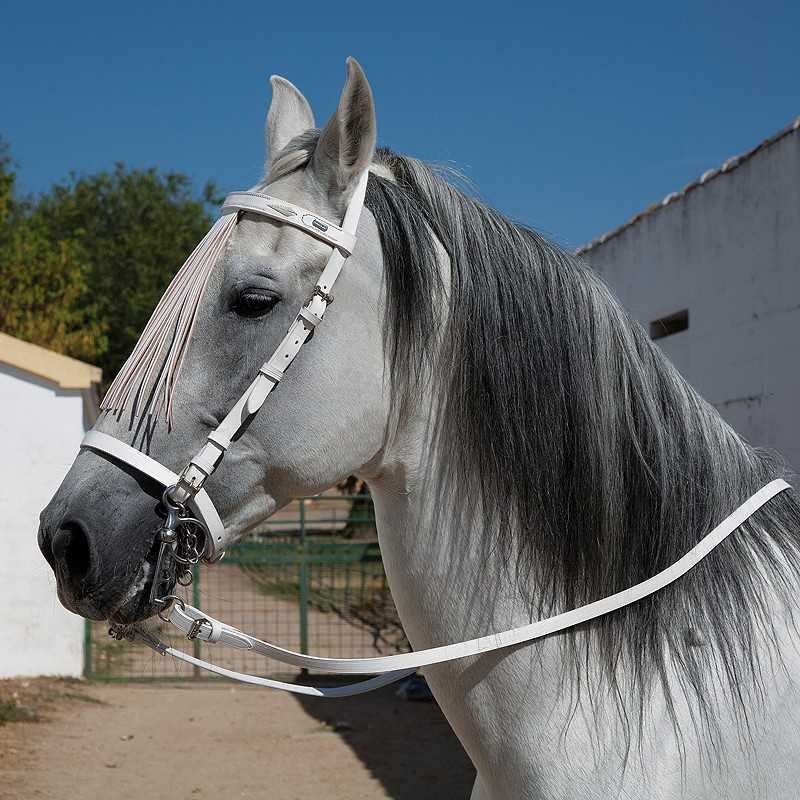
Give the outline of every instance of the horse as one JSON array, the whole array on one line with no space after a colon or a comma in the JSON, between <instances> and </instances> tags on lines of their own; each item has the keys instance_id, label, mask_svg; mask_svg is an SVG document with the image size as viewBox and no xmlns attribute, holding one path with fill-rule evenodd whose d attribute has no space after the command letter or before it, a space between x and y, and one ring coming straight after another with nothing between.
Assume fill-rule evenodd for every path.
<instances>
[{"instance_id":1,"label":"horse","mask_svg":"<svg viewBox=\"0 0 800 800\"><path fill-rule=\"evenodd\" d=\"M414 650L521 625L617 593L671 565L762 484L792 474L779 455L750 446L694 391L587 264L467 194L442 170L377 146L373 93L360 64L351 58L338 106L321 130L304 95L288 81L275 75L266 125L266 170L254 189L341 221L360 176L369 171L357 243L337 285L335 304L260 413L249 419L207 487L233 540L298 496L314 494L353 474L367 482L374 500L380 546L394 601ZM477 770L474 798L796 798L799 778L796 599L800 568L800 505L794 492L785 490L765 504L690 572L667 588L613 613L543 639L424 669L434 695ZM182 332L181 363L165 406L142 394L127 408L101 412L94 429L130 443L174 470L187 460L240 396L303 302L332 248L292 227L243 211L203 288L193 324ZM39 546L55 573L60 601L77 615L127 624L151 617L160 488L127 465L83 448L40 519Z\"/></svg>"}]
</instances>

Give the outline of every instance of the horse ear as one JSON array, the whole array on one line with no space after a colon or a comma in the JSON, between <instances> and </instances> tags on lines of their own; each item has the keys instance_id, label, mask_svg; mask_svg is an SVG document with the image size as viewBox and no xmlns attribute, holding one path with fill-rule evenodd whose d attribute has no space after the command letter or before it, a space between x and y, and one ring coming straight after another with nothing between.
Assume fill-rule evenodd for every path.
<instances>
[{"instance_id":1,"label":"horse ear","mask_svg":"<svg viewBox=\"0 0 800 800\"><path fill-rule=\"evenodd\" d=\"M309 103L300 91L290 82L281 76L273 75L270 79L272 90L272 99L267 116L266 125L267 172L285 146L296 136L315 127L314 117Z\"/></svg>"},{"instance_id":2,"label":"horse ear","mask_svg":"<svg viewBox=\"0 0 800 800\"><path fill-rule=\"evenodd\" d=\"M374 157L376 144L376 121L372 91L362 68L354 58L348 57L347 62L347 76L337 109L328 121L322 132L311 163L311 169L321 185L328 193L330 199L340 203L348 199L360 174L370 166Z\"/></svg>"}]
</instances>

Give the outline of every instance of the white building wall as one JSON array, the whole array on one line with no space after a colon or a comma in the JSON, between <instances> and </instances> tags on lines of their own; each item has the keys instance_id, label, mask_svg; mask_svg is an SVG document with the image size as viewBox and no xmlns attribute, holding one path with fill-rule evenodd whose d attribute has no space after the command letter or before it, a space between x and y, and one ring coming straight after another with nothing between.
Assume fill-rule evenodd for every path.
<instances>
[{"instance_id":1,"label":"white building wall","mask_svg":"<svg viewBox=\"0 0 800 800\"><path fill-rule=\"evenodd\" d=\"M83 432L83 399L80 390L59 390L55 385L13 368L0 364L0 441L3 445L0 460L0 662L0 677L35 675L81 675L83 668L83 619L65 610L58 601L52 571L40 553L37 543L38 515L57 488L75 457Z\"/></svg>"},{"instance_id":2,"label":"white building wall","mask_svg":"<svg viewBox=\"0 0 800 800\"><path fill-rule=\"evenodd\" d=\"M648 330L649 323L684 308L689 310L689 329L657 341L691 384L751 443L777 449L800 471L800 130L795 130L729 172L724 173L673 202L650 213L616 235L582 254L601 274L627 308Z\"/></svg>"}]
</instances>

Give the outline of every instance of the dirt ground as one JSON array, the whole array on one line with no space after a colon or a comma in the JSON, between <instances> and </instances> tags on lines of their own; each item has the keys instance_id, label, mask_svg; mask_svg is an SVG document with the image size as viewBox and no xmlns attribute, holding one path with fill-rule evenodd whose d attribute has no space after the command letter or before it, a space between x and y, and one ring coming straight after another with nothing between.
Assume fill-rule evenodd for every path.
<instances>
[{"instance_id":1,"label":"dirt ground","mask_svg":"<svg viewBox=\"0 0 800 800\"><path fill-rule=\"evenodd\" d=\"M257 688L220 684L87 684L82 681L39 680L33 681L0 681L0 800L140 800L143 796L155 800L261 798L272 800L341 800L468 798L474 776L473 768L436 705L395 699L393 686L361 697L326 700L296 697Z\"/></svg>"}]
</instances>

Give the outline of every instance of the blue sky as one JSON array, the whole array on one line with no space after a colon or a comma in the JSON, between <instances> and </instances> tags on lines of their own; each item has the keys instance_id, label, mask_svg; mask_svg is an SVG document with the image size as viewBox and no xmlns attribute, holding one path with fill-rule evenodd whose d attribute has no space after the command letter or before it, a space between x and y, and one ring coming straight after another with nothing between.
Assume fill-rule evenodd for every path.
<instances>
[{"instance_id":1,"label":"blue sky","mask_svg":"<svg viewBox=\"0 0 800 800\"><path fill-rule=\"evenodd\" d=\"M0 133L11 145L24 191L42 191L72 171L87 173L112 166L115 161L188 172L199 186L210 177L225 191L247 187L259 177L263 160L263 121L269 99L268 76L274 72L288 77L307 95L321 124L333 110L343 82L345 56L353 54L367 71L376 99L380 142L401 152L459 167L474 182L482 199L570 248L586 242L731 156L758 143L800 114L797 48L800 29L800 3L578 3L436 2L351 3L15 3L4 6L0 34Z\"/></svg>"}]
</instances>

